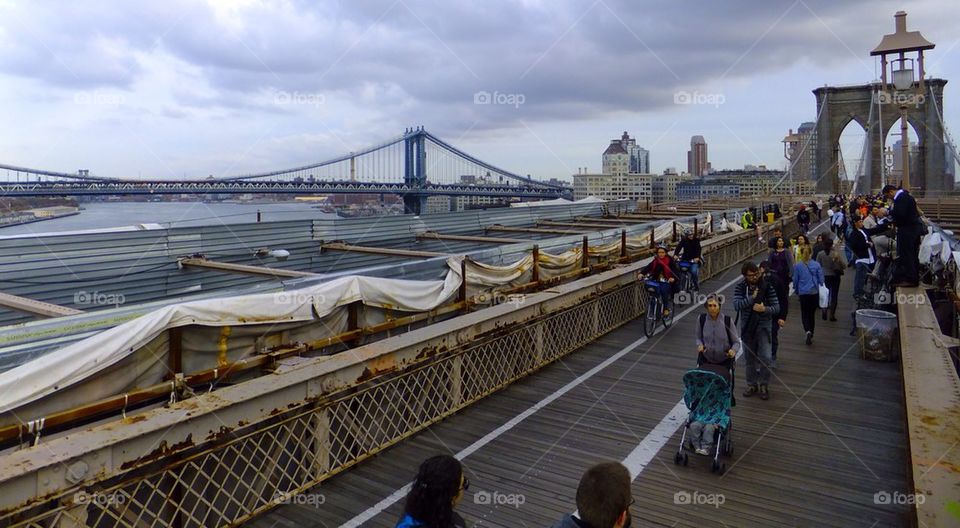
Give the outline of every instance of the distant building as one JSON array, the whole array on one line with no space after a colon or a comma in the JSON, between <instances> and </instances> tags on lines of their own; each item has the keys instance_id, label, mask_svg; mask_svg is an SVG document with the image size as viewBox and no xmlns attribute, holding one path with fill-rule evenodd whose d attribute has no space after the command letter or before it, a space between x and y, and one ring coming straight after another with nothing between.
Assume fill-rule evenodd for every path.
<instances>
[{"instance_id":1,"label":"distant building","mask_svg":"<svg viewBox=\"0 0 960 528\"><path fill-rule=\"evenodd\" d=\"M705 176L709 171L709 166L707 150L707 144L703 136L697 135L691 137L691 145L687 155L688 161L688 173L696 177Z\"/></svg>"},{"instance_id":2,"label":"distant building","mask_svg":"<svg viewBox=\"0 0 960 528\"><path fill-rule=\"evenodd\" d=\"M624 148L620 140L616 139L610 141L609 145L602 155L602 174L616 175L629 173L629 154Z\"/></svg>"},{"instance_id":3,"label":"distant building","mask_svg":"<svg viewBox=\"0 0 960 528\"><path fill-rule=\"evenodd\" d=\"M815 122L803 122L797 132L800 142L800 149L797 154L799 156L796 161L793 172L795 180L802 180L815 181L819 179L816 170L817 135Z\"/></svg>"},{"instance_id":4,"label":"distant building","mask_svg":"<svg viewBox=\"0 0 960 528\"><path fill-rule=\"evenodd\" d=\"M574 199L578 200L592 196L608 200L624 199L637 200L644 200L652 197L652 186L655 175L618 173L610 174L581 173L573 176L574 182Z\"/></svg>"},{"instance_id":5,"label":"distant building","mask_svg":"<svg viewBox=\"0 0 960 528\"><path fill-rule=\"evenodd\" d=\"M893 155L893 163L891 168L888 173L888 179L892 179L895 183L903 179L902 144L902 140L897 140L892 147ZM915 175L918 168L919 150L917 143L911 141L909 149L910 165L911 175ZM913 180L913 176L911 176L911 181Z\"/></svg>"},{"instance_id":6,"label":"distant building","mask_svg":"<svg viewBox=\"0 0 960 528\"><path fill-rule=\"evenodd\" d=\"M681 175L677 174L674 168L672 173L666 172L653 178L652 189L652 199L653 203L661 203L678 201L677 185L691 180L690 175Z\"/></svg>"},{"instance_id":7,"label":"distant building","mask_svg":"<svg viewBox=\"0 0 960 528\"><path fill-rule=\"evenodd\" d=\"M717 179L715 180L700 179L698 180L678 183L676 187L677 201L687 201L716 198L737 198L741 196L741 188L739 184L728 180Z\"/></svg>"}]
</instances>

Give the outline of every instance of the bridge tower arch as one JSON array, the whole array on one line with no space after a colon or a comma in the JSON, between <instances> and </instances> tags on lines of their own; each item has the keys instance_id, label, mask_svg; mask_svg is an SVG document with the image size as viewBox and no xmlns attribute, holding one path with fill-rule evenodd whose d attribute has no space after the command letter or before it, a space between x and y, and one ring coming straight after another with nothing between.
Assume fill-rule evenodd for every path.
<instances>
[{"instance_id":1,"label":"bridge tower arch","mask_svg":"<svg viewBox=\"0 0 960 528\"><path fill-rule=\"evenodd\" d=\"M421 190L427 185L426 164L426 131L421 127L408 129L404 136L404 183L409 190L403 194L404 213L418 215L425 211L427 196Z\"/></svg>"},{"instance_id":2,"label":"bridge tower arch","mask_svg":"<svg viewBox=\"0 0 960 528\"><path fill-rule=\"evenodd\" d=\"M943 125L943 91L947 80L924 77L924 51L936 47L917 31L907 31L906 12L900 11L895 14L895 32L884 36L879 45L869 53L880 60L881 80L867 84L839 87L824 86L813 91L817 102L817 141L815 159L819 192L839 192L839 136L852 118L866 128L868 145L865 162L868 171L863 176L869 179L857 189L876 191L885 183L897 184L901 182L884 181L884 144L889 128L903 116L918 134L918 160L919 174L905 174L903 185L918 194L953 189L953 177L947 173L945 133ZM914 74L915 60L907 54L915 54L920 76Z\"/></svg>"},{"instance_id":3,"label":"bridge tower arch","mask_svg":"<svg viewBox=\"0 0 960 528\"><path fill-rule=\"evenodd\" d=\"M826 86L814 90L818 111L816 161L818 181L817 192L840 193L839 170L839 143L842 132L851 120L855 120L867 131L870 189L876 191L883 185L884 143L890 128L899 120L903 100L889 91L884 91L880 82L855 86L834 87ZM952 190L952 177L946 173L946 155L944 147L944 132L942 124L943 90L947 81L943 79L924 79L927 95L910 99L913 104L906 106L907 119L918 135L919 150L917 164L923 171L911 177L911 187L919 192ZM870 105L877 105L872 114Z\"/></svg>"}]
</instances>

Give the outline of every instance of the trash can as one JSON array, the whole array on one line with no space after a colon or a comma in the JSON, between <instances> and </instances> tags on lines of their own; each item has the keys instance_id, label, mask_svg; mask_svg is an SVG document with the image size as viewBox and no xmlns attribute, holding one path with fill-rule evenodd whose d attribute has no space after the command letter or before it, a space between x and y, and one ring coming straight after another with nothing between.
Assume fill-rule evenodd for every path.
<instances>
[{"instance_id":1,"label":"trash can","mask_svg":"<svg viewBox=\"0 0 960 528\"><path fill-rule=\"evenodd\" d=\"M775 220L775 213L773 212L770 212L766 213L766 219L767 223L773 223Z\"/></svg>"},{"instance_id":2,"label":"trash can","mask_svg":"<svg viewBox=\"0 0 960 528\"><path fill-rule=\"evenodd\" d=\"M856 324L858 332L858 341L860 348L860 358L875 361L894 361L899 354L898 324L896 315L885 311L872 309L858 309L856 313Z\"/></svg>"}]
</instances>

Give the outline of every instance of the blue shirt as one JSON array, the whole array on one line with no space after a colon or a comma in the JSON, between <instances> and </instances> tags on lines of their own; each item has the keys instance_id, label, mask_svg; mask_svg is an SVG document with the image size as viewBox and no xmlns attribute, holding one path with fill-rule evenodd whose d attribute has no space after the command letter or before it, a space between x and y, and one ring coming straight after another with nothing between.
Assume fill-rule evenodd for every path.
<instances>
[{"instance_id":1,"label":"blue shirt","mask_svg":"<svg viewBox=\"0 0 960 528\"><path fill-rule=\"evenodd\" d=\"M811 260L807 263L799 262L794 266L793 283L794 289L799 295L819 294L819 286L824 284L824 276L822 268L816 261Z\"/></svg>"}]
</instances>

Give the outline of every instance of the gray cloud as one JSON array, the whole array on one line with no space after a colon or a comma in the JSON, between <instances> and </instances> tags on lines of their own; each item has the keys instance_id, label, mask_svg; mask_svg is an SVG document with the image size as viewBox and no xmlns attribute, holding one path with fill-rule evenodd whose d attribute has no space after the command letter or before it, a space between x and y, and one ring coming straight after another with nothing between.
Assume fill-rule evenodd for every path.
<instances>
[{"instance_id":1,"label":"gray cloud","mask_svg":"<svg viewBox=\"0 0 960 528\"><path fill-rule=\"evenodd\" d=\"M382 117L363 124L382 125L424 124L439 131L518 129L529 123L591 119L670 108L675 90L726 85L759 76L774 74L801 63L864 69L864 82L870 79L872 63L867 53L893 25L892 14L900 5L892 1L848 0L686 2L613 0L447 2L434 0L369 0L332 2L280 1L221 11L208 4L185 0L124 3L90 0L70 3L34 2L0 10L0 73L26 78L60 90L103 88L131 90L149 73L144 61L151 57L168 57L198 71L195 81L208 84L210 93L195 93L189 88L172 89L155 113L174 120L190 121L199 109L234 116L302 115L306 121L317 119L316 108L279 106L268 100L272 92L323 94L328 101L346 102ZM910 7L914 27L922 16L925 36L953 34L952 17L934 15L938 9L959 10L931 0ZM474 94L483 91L523 95L523 105L474 105ZM363 131L369 137L390 136L398 130ZM813 79L807 91L821 82Z\"/></svg>"}]
</instances>

